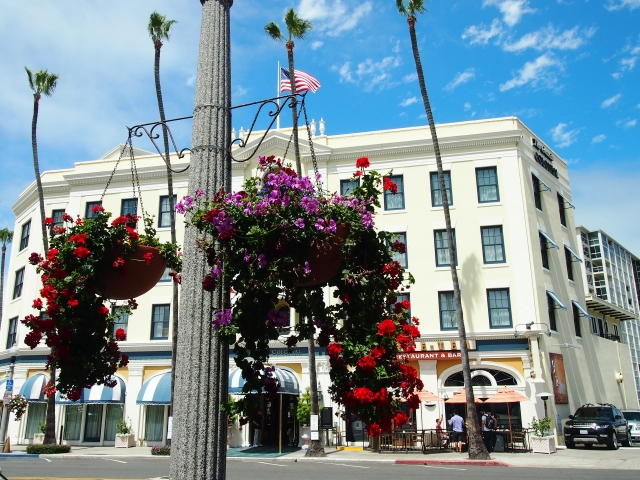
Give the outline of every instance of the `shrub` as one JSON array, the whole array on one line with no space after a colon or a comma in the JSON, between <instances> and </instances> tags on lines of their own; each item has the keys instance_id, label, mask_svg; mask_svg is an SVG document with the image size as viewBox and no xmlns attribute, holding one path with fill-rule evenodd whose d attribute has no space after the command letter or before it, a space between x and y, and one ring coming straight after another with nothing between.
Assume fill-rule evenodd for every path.
<instances>
[{"instance_id":1,"label":"shrub","mask_svg":"<svg viewBox=\"0 0 640 480\"><path fill-rule=\"evenodd\" d=\"M310 389L311 388L307 387L304 393L300 397L297 406L296 417L298 422L304 425L309 425L310 423L311 402Z\"/></svg>"},{"instance_id":2,"label":"shrub","mask_svg":"<svg viewBox=\"0 0 640 480\"><path fill-rule=\"evenodd\" d=\"M151 454L153 455L164 456L168 456L170 455L171 447L169 446L153 446L151 450Z\"/></svg>"},{"instance_id":3,"label":"shrub","mask_svg":"<svg viewBox=\"0 0 640 480\"><path fill-rule=\"evenodd\" d=\"M36 444L34 445L28 445L26 450L27 454L52 454L69 453L71 449L70 445L50 444Z\"/></svg>"},{"instance_id":4,"label":"shrub","mask_svg":"<svg viewBox=\"0 0 640 480\"><path fill-rule=\"evenodd\" d=\"M545 436L545 434L551 430L551 422L552 424L551 418L548 417L538 420L535 416L530 423L530 428L534 430L534 434L537 436Z\"/></svg>"}]
</instances>

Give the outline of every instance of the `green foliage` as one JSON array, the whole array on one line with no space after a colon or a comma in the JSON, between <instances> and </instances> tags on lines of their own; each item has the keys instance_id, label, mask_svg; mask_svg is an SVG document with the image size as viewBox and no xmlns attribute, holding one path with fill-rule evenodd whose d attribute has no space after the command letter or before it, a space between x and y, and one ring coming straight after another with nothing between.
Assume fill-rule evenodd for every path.
<instances>
[{"instance_id":1,"label":"green foliage","mask_svg":"<svg viewBox=\"0 0 640 480\"><path fill-rule=\"evenodd\" d=\"M39 422L39 426L38 427L41 433L44 434L46 433L46 426L47 426L45 422Z\"/></svg>"},{"instance_id":2,"label":"green foliage","mask_svg":"<svg viewBox=\"0 0 640 480\"><path fill-rule=\"evenodd\" d=\"M551 418L547 417L539 420L535 416L531 422L529 426L534 432L535 435L541 437L546 435L551 429L552 422Z\"/></svg>"},{"instance_id":3,"label":"green foliage","mask_svg":"<svg viewBox=\"0 0 640 480\"><path fill-rule=\"evenodd\" d=\"M128 422L124 419L121 419L117 421L115 426L117 434L124 435L128 435L132 433L132 426L130 420Z\"/></svg>"},{"instance_id":4,"label":"green foliage","mask_svg":"<svg viewBox=\"0 0 640 480\"><path fill-rule=\"evenodd\" d=\"M153 455L162 456L170 456L171 448L171 446L153 446L151 450L151 454Z\"/></svg>"},{"instance_id":5,"label":"green foliage","mask_svg":"<svg viewBox=\"0 0 640 480\"><path fill-rule=\"evenodd\" d=\"M31 444L27 446L26 453L29 454L60 454L69 453L71 449L70 445L48 444Z\"/></svg>"},{"instance_id":6,"label":"green foliage","mask_svg":"<svg viewBox=\"0 0 640 480\"><path fill-rule=\"evenodd\" d=\"M37 100L42 93L46 96L51 96L55 90L59 76L48 72L48 70L41 70L33 74L26 66L25 68L28 78L28 82Z\"/></svg>"},{"instance_id":7,"label":"green foliage","mask_svg":"<svg viewBox=\"0 0 640 480\"><path fill-rule=\"evenodd\" d=\"M169 40L171 32L171 26L178 22L175 20L166 21L166 16L155 11L150 14L150 17L148 27L148 32L154 44L160 43L164 40Z\"/></svg>"},{"instance_id":8,"label":"green foliage","mask_svg":"<svg viewBox=\"0 0 640 480\"><path fill-rule=\"evenodd\" d=\"M311 21L303 19L297 15L293 8L290 8L286 13L284 18L290 42L293 39L298 39L302 40L306 38L309 32L313 27ZM279 42L285 39L278 24L272 21L267 24L264 28L266 34L274 40Z\"/></svg>"},{"instance_id":9,"label":"green foliage","mask_svg":"<svg viewBox=\"0 0 640 480\"><path fill-rule=\"evenodd\" d=\"M28 404L28 402L25 396L19 394L14 396L13 396L9 403L8 409L9 413L14 413L16 420L20 420L26 411Z\"/></svg>"},{"instance_id":10,"label":"green foliage","mask_svg":"<svg viewBox=\"0 0 640 480\"><path fill-rule=\"evenodd\" d=\"M4 248L7 244L12 242L13 234L14 232L5 227L5 228L0 229L0 243Z\"/></svg>"},{"instance_id":11,"label":"green foliage","mask_svg":"<svg viewBox=\"0 0 640 480\"><path fill-rule=\"evenodd\" d=\"M304 393L299 398L297 406L296 417L299 423L305 425L310 425L311 403L310 389L311 388L307 387Z\"/></svg>"}]
</instances>

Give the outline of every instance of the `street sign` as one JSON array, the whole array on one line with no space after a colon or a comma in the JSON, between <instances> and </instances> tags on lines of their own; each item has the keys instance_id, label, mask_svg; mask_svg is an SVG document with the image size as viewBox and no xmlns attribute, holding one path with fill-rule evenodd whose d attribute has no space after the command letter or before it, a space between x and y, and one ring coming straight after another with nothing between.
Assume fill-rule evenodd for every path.
<instances>
[{"instance_id":1,"label":"street sign","mask_svg":"<svg viewBox=\"0 0 640 480\"><path fill-rule=\"evenodd\" d=\"M13 391L14 380L12 379L10 379L6 381L5 391Z\"/></svg>"},{"instance_id":2,"label":"street sign","mask_svg":"<svg viewBox=\"0 0 640 480\"><path fill-rule=\"evenodd\" d=\"M12 394L8 392L5 392L3 400L4 405L8 404L11 400L12 398Z\"/></svg>"}]
</instances>

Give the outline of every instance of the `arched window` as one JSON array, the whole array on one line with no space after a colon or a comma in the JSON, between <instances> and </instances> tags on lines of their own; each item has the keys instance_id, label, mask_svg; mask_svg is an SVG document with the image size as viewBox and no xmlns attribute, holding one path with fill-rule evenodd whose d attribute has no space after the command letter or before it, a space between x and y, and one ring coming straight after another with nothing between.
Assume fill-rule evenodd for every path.
<instances>
[{"instance_id":1,"label":"arched window","mask_svg":"<svg viewBox=\"0 0 640 480\"><path fill-rule=\"evenodd\" d=\"M483 374L478 374L472 378L472 386L491 386L491 381L488 377Z\"/></svg>"},{"instance_id":2,"label":"arched window","mask_svg":"<svg viewBox=\"0 0 640 480\"><path fill-rule=\"evenodd\" d=\"M487 373L477 375L472 378L472 386L490 386L491 384L490 379L485 375L489 374L494 378L498 386L505 386L503 385L516 386L518 385L516 378L510 374L499 370L480 368L476 368L471 370L473 372L477 370L481 370ZM459 371L450 375L444 382L444 387L464 387L463 372Z\"/></svg>"}]
</instances>

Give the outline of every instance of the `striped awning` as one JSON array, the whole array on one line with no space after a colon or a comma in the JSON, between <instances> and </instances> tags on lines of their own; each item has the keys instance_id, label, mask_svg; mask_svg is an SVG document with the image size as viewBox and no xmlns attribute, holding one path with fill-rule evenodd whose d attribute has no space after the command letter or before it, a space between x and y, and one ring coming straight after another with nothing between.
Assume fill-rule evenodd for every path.
<instances>
[{"instance_id":1,"label":"striped awning","mask_svg":"<svg viewBox=\"0 0 640 480\"><path fill-rule=\"evenodd\" d=\"M95 385L90 388L84 388L80 398L75 403L59 393L56 396L56 403L59 404L69 405L88 404L108 404L112 403L117 404L125 404L125 398L126 388L122 379L116 376L115 379L117 383L114 387L108 387L104 385Z\"/></svg>"},{"instance_id":2,"label":"striped awning","mask_svg":"<svg viewBox=\"0 0 640 480\"><path fill-rule=\"evenodd\" d=\"M143 405L169 405L171 401L171 372L167 372L150 378L143 384L137 398L136 403Z\"/></svg>"},{"instance_id":3,"label":"striped awning","mask_svg":"<svg viewBox=\"0 0 640 480\"><path fill-rule=\"evenodd\" d=\"M572 304L579 310L584 317L591 318L591 316L577 301L573 300L572 299Z\"/></svg>"},{"instance_id":4,"label":"striped awning","mask_svg":"<svg viewBox=\"0 0 640 480\"><path fill-rule=\"evenodd\" d=\"M29 403L47 403L47 398L42 390L50 379L45 374L41 373L37 373L27 379L20 389L20 395L24 396Z\"/></svg>"},{"instance_id":5,"label":"striped awning","mask_svg":"<svg viewBox=\"0 0 640 480\"><path fill-rule=\"evenodd\" d=\"M293 371L280 367L276 367L275 372L275 376L278 381L279 385L278 393L299 395L300 392L299 383L297 376ZM233 394L238 394L257 393L255 392L248 392L242 391L246 381L242 376L242 373L240 369L236 368L229 374L228 393Z\"/></svg>"}]
</instances>

